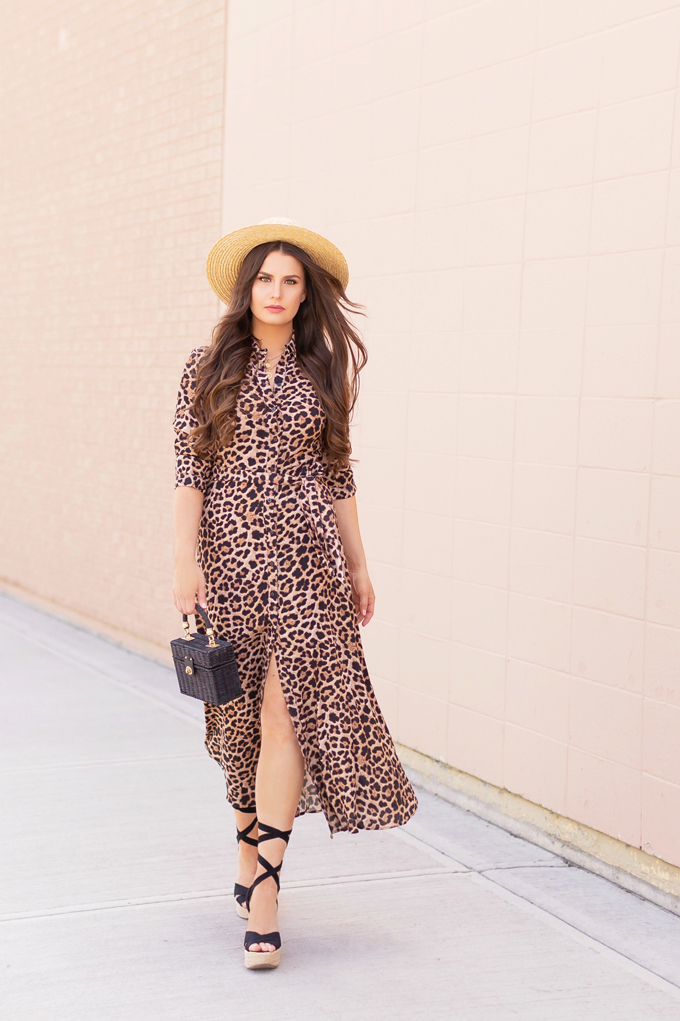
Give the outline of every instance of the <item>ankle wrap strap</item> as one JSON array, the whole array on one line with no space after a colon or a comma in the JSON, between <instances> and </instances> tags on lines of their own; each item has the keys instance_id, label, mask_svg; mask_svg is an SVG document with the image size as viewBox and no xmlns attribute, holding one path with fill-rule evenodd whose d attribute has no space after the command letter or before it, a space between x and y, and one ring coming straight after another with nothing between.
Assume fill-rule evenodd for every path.
<instances>
[{"instance_id":1,"label":"ankle wrap strap","mask_svg":"<svg viewBox=\"0 0 680 1021\"><path fill-rule=\"evenodd\" d=\"M265 823L260 823L259 830L258 843L273 839L281 839L288 843L292 830L286 831L282 831Z\"/></svg>"},{"instance_id":2,"label":"ankle wrap strap","mask_svg":"<svg viewBox=\"0 0 680 1021\"><path fill-rule=\"evenodd\" d=\"M272 866L270 862L259 853L257 859L259 863L265 871L256 878L249 889L246 904L249 907L251 897L255 887L270 877L276 882L277 891L280 890L280 873L282 866L282 861L276 866ZM281 839L288 843L292 830L286 831L282 831L265 823L259 823L259 828L258 845L263 842L274 839Z\"/></svg>"},{"instance_id":3,"label":"ankle wrap strap","mask_svg":"<svg viewBox=\"0 0 680 1021\"><path fill-rule=\"evenodd\" d=\"M258 843L257 839L249 836L250 833L257 824L257 818L255 817L251 823L247 827L242 830L237 829L236 833L237 835L237 843L241 841L249 845L256 847Z\"/></svg>"}]
</instances>

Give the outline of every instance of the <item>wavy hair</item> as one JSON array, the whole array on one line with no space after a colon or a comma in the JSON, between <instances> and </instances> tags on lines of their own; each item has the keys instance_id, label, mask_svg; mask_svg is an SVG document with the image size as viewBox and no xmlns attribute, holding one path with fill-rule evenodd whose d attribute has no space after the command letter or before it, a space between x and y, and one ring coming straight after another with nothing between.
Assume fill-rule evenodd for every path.
<instances>
[{"instance_id":1,"label":"wavy hair","mask_svg":"<svg viewBox=\"0 0 680 1021\"><path fill-rule=\"evenodd\" d=\"M201 358L197 370L193 409L199 423L192 432L194 453L204 457L231 443L236 427L236 407L242 381L252 353L252 315L250 309L252 286L266 258L273 250L294 256L304 267L306 296L293 320L297 362L314 387L323 408L326 420L322 437L324 451L328 461L347 465L351 454L349 423L359 392L359 374L367 359L366 349L360 336L348 319L348 313L360 311L361 307L348 299L339 281L313 261L304 250L287 242L275 241L257 245L244 258L228 309L213 330L211 342Z\"/></svg>"}]
</instances>

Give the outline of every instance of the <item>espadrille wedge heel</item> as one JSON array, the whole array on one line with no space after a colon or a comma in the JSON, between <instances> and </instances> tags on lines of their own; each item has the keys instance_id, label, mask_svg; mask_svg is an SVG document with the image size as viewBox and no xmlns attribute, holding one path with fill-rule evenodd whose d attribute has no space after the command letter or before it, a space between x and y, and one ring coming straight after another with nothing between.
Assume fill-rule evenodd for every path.
<instances>
[{"instance_id":1,"label":"espadrille wedge heel","mask_svg":"<svg viewBox=\"0 0 680 1021\"><path fill-rule=\"evenodd\" d=\"M254 931L247 931L244 940L245 966L249 969L260 969L275 968L279 965L281 949L281 937L278 931L265 934L261 934ZM265 870L261 875L257 876L247 893L245 904L246 909L250 912L250 903L255 887L270 878L276 882L277 894L280 889L280 873L282 866L282 862L274 866L258 852L258 862ZM282 831L263 823L259 823L258 845L263 842L274 839L282 839L287 846L292 830ZM251 951L250 947L256 944L268 944L274 947L274 951Z\"/></svg>"}]
</instances>

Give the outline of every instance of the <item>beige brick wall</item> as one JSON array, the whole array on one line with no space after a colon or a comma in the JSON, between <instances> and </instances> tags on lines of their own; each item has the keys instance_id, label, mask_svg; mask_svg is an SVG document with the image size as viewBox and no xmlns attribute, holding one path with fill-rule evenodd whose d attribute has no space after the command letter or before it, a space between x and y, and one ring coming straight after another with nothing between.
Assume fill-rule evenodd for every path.
<instances>
[{"instance_id":1,"label":"beige brick wall","mask_svg":"<svg viewBox=\"0 0 680 1021\"><path fill-rule=\"evenodd\" d=\"M220 229L225 33L225 4L219 0L82 4L69 0L35 2L4 5L0 19L4 54L0 70L6 115L0 158L2 162L2 408L0 577L8 584L109 627L164 643L176 623L171 603L172 414L181 367L190 348L207 339L219 307L204 278L205 255Z\"/></svg>"},{"instance_id":2,"label":"beige brick wall","mask_svg":"<svg viewBox=\"0 0 680 1021\"><path fill-rule=\"evenodd\" d=\"M378 598L378 619L364 632L370 665L390 726L399 741L676 863L680 863L680 530L680 105L677 100L680 5L662 0L517 0L300 3L231 1L228 51L227 136L253 154L253 165L229 164L225 177L225 228L274 215L289 216L328 233L349 256L351 296L367 302L369 358L356 434L360 512Z\"/></svg>"}]
</instances>

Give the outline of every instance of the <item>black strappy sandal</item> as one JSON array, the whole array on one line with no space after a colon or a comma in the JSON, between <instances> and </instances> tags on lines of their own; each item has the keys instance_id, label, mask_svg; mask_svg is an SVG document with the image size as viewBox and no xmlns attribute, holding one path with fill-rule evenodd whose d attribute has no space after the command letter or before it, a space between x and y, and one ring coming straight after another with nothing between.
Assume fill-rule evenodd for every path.
<instances>
[{"instance_id":1,"label":"black strappy sandal","mask_svg":"<svg viewBox=\"0 0 680 1021\"><path fill-rule=\"evenodd\" d=\"M252 931L247 931L244 938L245 958L246 969L276 968L280 960L281 937L279 931L266 934L262 934ZM252 894L256 886L268 878L274 879L277 889L277 907L280 887L280 873L283 861L277 866L273 866L258 852L258 861L265 870L261 875L257 876L247 893L245 907L249 911ZM260 821L258 844L267 840L278 839L284 840L287 846L292 830L282 831ZM270 944L276 948L272 951L250 951L248 947L257 944Z\"/></svg>"},{"instance_id":2,"label":"black strappy sandal","mask_svg":"<svg viewBox=\"0 0 680 1021\"><path fill-rule=\"evenodd\" d=\"M236 905L236 912L241 918L246 919L250 916L246 904L246 900L248 893L248 888L235 882L234 887L234 898ZM242 830L237 829L236 834L237 844L241 841L249 845L257 847L258 843L257 839L248 836L257 824L257 816L247 827Z\"/></svg>"}]
</instances>

